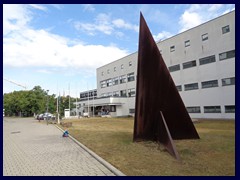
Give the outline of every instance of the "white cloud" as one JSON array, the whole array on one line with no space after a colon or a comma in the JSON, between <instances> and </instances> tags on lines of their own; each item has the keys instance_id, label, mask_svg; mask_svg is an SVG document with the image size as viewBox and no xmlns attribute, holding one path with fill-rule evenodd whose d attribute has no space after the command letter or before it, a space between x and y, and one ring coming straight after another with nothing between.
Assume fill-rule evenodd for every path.
<instances>
[{"instance_id":1,"label":"white cloud","mask_svg":"<svg viewBox=\"0 0 240 180\"><path fill-rule=\"evenodd\" d=\"M61 10L63 7L63 5L61 4L50 4L50 6L52 6L57 9Z\"/></svg>"},{"instance_id":2,"label":"white cloud","mask_svg":"<svg viewBox=\"0 0 240 180\"><path fill-rule=\"evenodd\" d=\"M140 31L139 30L139 27L136 25L129 23L126 22L122 19L117 19L111 20L111 16L109 14L101 13L97 15L97 16L94 23L90 23L76 22L75 21L74 26L77 30L81 30L85 32L89 35L95 35L99 32L103 33L107 35L110 35L114 34L118 36L121 35L122 37L123 33L118 31L117 30L117 29L132 30L136 32Z\"/></svg>"},{"instance_id":3,"label":"white cloud","mask_svg":"<svg viewBox=\"0 0 240 180\"><path fill-rule=\"evenodd\" d=\"M117 59L127 55L127 51L119 49L120 48L110 46L94 45L84 45L80 44L71 46L68 46L70 40L50 33L43 30L36 30L29 29L19 32L14 33L10 37L4 38L3 49L3 61L4 65L8 66L19 67L24 67L28 66L35 67L43 66L48 67L54 67L87 68L95 68Z\"/></svg>"},{"instance_id":4,"label":"white cloud","mask_svg":"<svg viewBox=\"0 0 240 180\"><path fill-rule=\"evenodd\" d=\"M194 27L219 16L223 14L223 12L225 13L230 11L234 9L235 7L235 5L224 6L220 4L192 4L194 5L190 5L190 7L184 11L179 20L180 29L179 32L181 32L191 28Z\"/></svg>"},{"instance_id":5,"label":"white cloud","mask_svg":"<svg viewBox=\"0 0 240 180\"><path fill-rule=\"evenodd\" d=\"M24 5L15 5L13 4L9 5L3 4L3 35L6 35L12 31L16 31L25 28L26 25L31 19L30 15L29 17L29 12Z\"/></svg>"},{"instance_id":6,"label":"white cloud","mask_svg":"<svg viewBox=\"0 0 240 180\"><path fill-rule=\"evenodd\" d=\"M51 68L40 72L49 73L50 69L53 68L63 69L70 68L80 71L84 71L88 70L94 71L98 67L118 59L127 55L128 51L120 49L115 46L89 45L85 45L80 42L78 43L74 40L63 37L49 32L43 29L38 30L28 27L28 23L31 19L31 17L22 6L16 6L10 7L6 6L4 9L4 14L3 21L4 26L9 25L5 29L7 33L3 39L3 65L6 67L34 67L40 69L45 69L41 67ZM108 30L104 25L98 27L99 31L111 31L111 29ZM99 17L103 23L105 16L99 16ZM90 30L95 27L88 26ZM6 11L11 9L15 12ZM12 22L13 18L17 22Z\"/></svg>"},{"instance_id":7,"label":"white cloud","mask_svg":"<svg viewBox=\"0 0 240 180\"><path fill-rule=\"evenodd\" d=\"M109 15L102 13L98 15L95 20L95 23L87 23L75 22L74 25L77 30L81 30L88 33L90 35L95 35L97 31L98 32L101 32L108 35L112 34L113 30L113 28L111 24L109 23L110 17Z\"/></svg>"},{"instance_id":8,"label":"white cloud","mask_svg":"<svg viewBox=\"0 0 240 180\"><path fill-rule=\"evenodd\" d=\"M156 41L163 40L172 36L174 35L172 34L171 33L166 31L163 31L157 34L158 35L153 35L154 40Z\"/></svg>"},{"instance_id":9,"label":"white cloud","mask_svg":"<svg viewBox=\"0 0 240 180\"><path fill-rule=\"evenodd\" d=\"M85 7L84 8L84 11L88 11L92 12L96 10L95 9L93 5L91 4L85 4L81 6Z\"/></svg>"},{"instance_id":10,"label":"white cloud","mask_svg":"<svg viewBox=\"0 0 240 180\"><path fill-rule=\"evenodd\" d=\"M222 7L224 5L220 4L211 4L213 5L209 5L208 11L212 12L211 11L213 12L216 11Z\"/></svg>"},{"instance_id":11,"label":"white cloud","mask_svg":"<svg viewBox=\"0 0 240 180\"><path fill-rule=\"evenodd\" d=\"M42 73L47 74L52 74L52 72L46 69L40 69L36 71Z\"/></svg>"},{"instance_id":12,"label":"white cloud","mask_svg":"<svg viewBox=\"0 0 240 180\"><path fill-rule=\"evenodd\" d=\"M180 23L181 27L182 27L180 31L181 32L196 26L202 23L203 21L202 17L198 14L199 13L185 11L183 15L181 16Z\"/></svg>"},{"instance_id":13,"label":"white cloud","mask_svg":"<svg viewBox=\"0 0 240 180\"><path fill-rule=\"evenodd\" d=\"M137 25L132 25L134 24L127 23L122 19L115 19L117 20L113 20L112 22L114 26L118 28L122 28L136 31L137 33L139 30L139 29Z\"/></svg>"},{"instance_id":14,"label":"white cloud","mask_svg":"<svg viewBox=\"0 0 240 180\"><path fill-rule=\"evenodd\" d=\"M42 10L42 11L46 11L47 9L45 6L41 5L33 4L29 4L29 6L35 9Z\"/></svg>"}]
</instances>

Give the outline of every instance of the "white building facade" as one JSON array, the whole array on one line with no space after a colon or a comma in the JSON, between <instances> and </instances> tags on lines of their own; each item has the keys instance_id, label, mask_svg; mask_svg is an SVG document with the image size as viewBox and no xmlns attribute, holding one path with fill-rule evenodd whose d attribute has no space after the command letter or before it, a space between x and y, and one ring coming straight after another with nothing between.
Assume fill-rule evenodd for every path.
<instances>
[{"instance_id":1,"label":"white building facade","mask_svg":"<svg viewBox=\"0 0 240 180\"><path fill-rule=\"evenodd\" d=\"M189 113L192 118L235 119L235 11L226 14L193 28L157 43L157 45L169 70L177 88ZM123 116L134 115L135 105L136 80L137 70L137 61L138 51L111 63L105 65L97 69L97 97L92 99L92 110L98 107L98 110L106 108L110 115L115 116Z\"/></svg>"}]
</instances>

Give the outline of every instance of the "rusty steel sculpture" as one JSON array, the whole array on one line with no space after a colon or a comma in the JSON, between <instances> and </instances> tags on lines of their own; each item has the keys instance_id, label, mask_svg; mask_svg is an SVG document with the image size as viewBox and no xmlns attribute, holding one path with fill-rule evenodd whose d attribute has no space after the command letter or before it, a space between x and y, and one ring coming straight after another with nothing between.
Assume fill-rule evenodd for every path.
<instances>
[{"instance_id":1,"label":"rusty steel sculpture","mask_svg":"<svg viewBox=\"0 0 240 180\"><path fill-rule=\"evenodd\" d=\"M172 139L176 140L181 139L199 139L199 136L181 98L173 80L156 44L144 19L141 12L140 15L140 22L139 43L138 56L137 81L135 111L134 127L133 142L147 140L159 142L164 145L168 152L176 158L179 159L179 157Z\"/></svg>"}]
</instances>

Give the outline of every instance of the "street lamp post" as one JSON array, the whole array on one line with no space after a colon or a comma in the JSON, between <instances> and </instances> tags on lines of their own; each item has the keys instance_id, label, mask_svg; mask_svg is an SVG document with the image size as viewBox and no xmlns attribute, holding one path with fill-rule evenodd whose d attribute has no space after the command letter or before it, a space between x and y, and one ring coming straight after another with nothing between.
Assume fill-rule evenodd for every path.
<instances>
[{"instance_id":1,"label":"street lamp post","mask_svg":"<svg viewBox=\"0 0 240 180\"><path fill-rule=\"evenodd\" d=\"M49 102L48 95L49 89L48 91L47 89L47 108L46 112L48 113L48 102L49 104L48 100Z\"/></svg>"},{"instance_id":2,"label":"street lamp post","mask_svg":"<svg viewBox=\"0 0 240 180\"><path fill-rule=\"evenodd\" d=\"M48 94L49 90L46 90L47 94L47 105L46 114L47 118L46 116L47 126L48 124L48 107L49 101Z\"/></svg>"}]
</instances>

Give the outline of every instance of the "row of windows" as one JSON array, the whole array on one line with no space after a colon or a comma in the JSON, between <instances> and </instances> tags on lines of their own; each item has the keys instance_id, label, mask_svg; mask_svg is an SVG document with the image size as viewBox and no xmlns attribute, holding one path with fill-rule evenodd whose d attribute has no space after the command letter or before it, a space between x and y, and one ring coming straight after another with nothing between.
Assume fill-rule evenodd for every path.
<instances>
[{"instance_id":1,"label":"row of windows","mask_svg":"<svg viewBox=\"0 0 240 180\"><path fill-rule=\"evenodd\" d=\"M129 61L128 65L130 66L128 67L132 66L132 61ZM124 65L122 63L120 67L122 69L124 69ZM114 67L113 70L115 73L117 69L117 67ZM107 74L111 73L110 72L110 69L107 69ZM101 74L102 74L103 77L104 75L104 71L103 70Z\"/></svg>"},{"instance_id":2,"label":"row of windows","mask_svg":"<svg viewBox=\"0 0 240 180\"><path fill-rule=\"evenodd\" d=\"M85 93L80 93L80 98L84 98L89 97L97 96L97 91L95 90L96 91L83 92Z\"/></svg>"},{"instance_id":3,"label":"row of windows","mask_svg":"<svg viewBox=\"0 0 240 180\"><path fill-rule=\"evenodd\" d=\"M131 89L116 91L105 93L101 94L101 97L112 97L110 96L119 97L135 97L135 88L131 88Z\"/></svg>"},{"instance_id":4,"label":"row of windows","mask_svg":"<svg viewBox=\"0 0 240 180\"><path fill-rule=\"evenodd\" d=\"M203 109L204 109L204 113L221 113L221 107L219 106L204 106ZM201 113L201 109L200 106L196 106L192 107L186 107L186 108L189 114L190 113ZM235 113L235 105L226 105L225 107L224 105L225 111L223 112L228 113ZM130 114L135 113L135 109L129 109L129 112Z\"/></svg>"},{"instance_id":5,"label":"row of windows","mask_svg":"<svg viewBox=\"0 0 240 180\"><path fill-rule=\"evenodd\" d=\"M104 93L100 96L104 97L115 96L127 97L127 90L122 90L121 91L117 91L106 93ZM212 80L210 81L206 81L202 82L201 81L202 89L207 88L218 87L218 80ZM235 77L230 77L232 78L226 78L222 79L222 86L235 85ZM193 83L189 84L185 84L184 86L184 89L185 91L199 89L198 84L199 83ZM132 89L128 89L128 97L134 97L135 95L135 90L133 87ZM176 86L176 87L178 91L182 91L182 86L180 85Z\"/></svg>"},{"instance_id":6,"label":"row of windows","mask_svg":"<svg viewBox=\"0 0 240 180\"><path fill-rule=\"evenodd\" d=\"M207 81L201 82L202 89L207 88L218 87L218 80L209 80L211 81ZM222 86L236 85L235 84L235 77L229 77L231 78L226 78L222 79ZM185 91L199 89L198 83L192 83L190 84L186 84L184 85L184 89ZM182 87L183 86L179 85L175 87L179 90L177 91L182 91Z\"/></svg>"},{"instance_id":7,"label":"row of windows","mask_svg":"<svg viewBox=\"0 0 240 180\"><path fill-rule=\"evenodd\" d=\"M230 32L230 28L228 24L227 26L222 27L222 34L224 34ZM201 39L202 37L202 41L204 41L208 40L208 33L204 33L206 34L202 34ZM190 40L186 40L185 42L184 40L184 45L185 47L189 47L190 45ZM174 52L175 50L175 45L171 46L170 47L170 52Z\"/></svg>"},{"instance_id":8,"label":"row of windows","mask_svg":"<svg viewBox=\"0 0 240 180\"><path fill-rule=\"evenodd\" d=\"M203 109L204 109L204 113L221 113L221 106L204 106ZM196 106L192 107L186 107L186 108L189 114L190 113L201 113L201 109L200 106ZM235 113L235 105L227 105L223 107L225 108L225 111L223 112L228 113Z\"/></svg>"},{"instance_id":9,"label":"row of windows","mask_svg":"<svg viewBox=\"0 0 240 180\"><path fill-rule=\"evenodd\" d=\"M135 80L134 72L130 73L126 75L124 75L117 77L111 78L106 80L100 81L100 87L103 88L119 84L124 84L122 83L130 82Z\"/></svg>"},{"instance_id":10,"label":"row of windows","mask_svg":"<svg viewBox=\"0 0 240 180\"><path fill-rule=\"evenodd\" d=\"M232 58L236 57L235 56L235 50L231 50L231 51L224 52L219 54L219 59L220 61ZM216 62L216 60L215 55L211 55L213 56L210 56L202 58L199 59L199 65L202 65L211 63ZM197 66L196 60L194 60L192 61L186 62L182 64L182 68L185 69ZM172 72L180 70L180 64L176 64L178 65L174 65L169 67L169 71Z\"/></svg>"}]
</instances>

